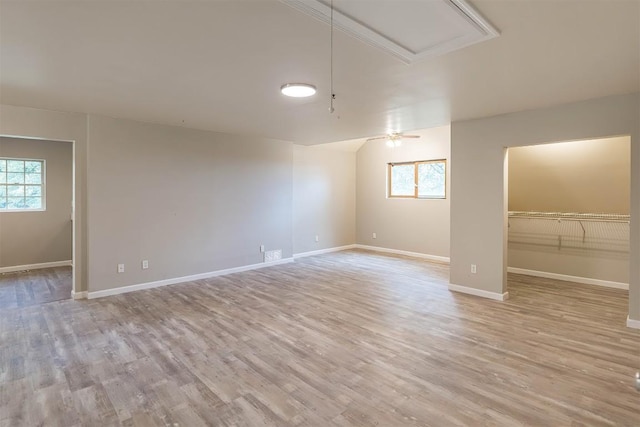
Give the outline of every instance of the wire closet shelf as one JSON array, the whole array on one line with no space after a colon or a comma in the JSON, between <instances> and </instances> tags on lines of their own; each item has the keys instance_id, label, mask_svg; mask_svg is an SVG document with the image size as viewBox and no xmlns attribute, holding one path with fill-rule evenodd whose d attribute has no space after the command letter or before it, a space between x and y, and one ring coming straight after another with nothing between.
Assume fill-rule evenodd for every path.
<instances>
[{"instance_id":1,"label":"wire closet shelf","mask_svg":"<svg viewBox=\"0 0 640 427\"><path fill-rule=\"evenodd\" d=\"M629 253L629 232L630 216L621 214L579 213L510 211L508 215L509 219L509 242L523 245L548 247L552 246L560 250L566 249L610 252L619 253Z\"/></svg>"}]
</instances>

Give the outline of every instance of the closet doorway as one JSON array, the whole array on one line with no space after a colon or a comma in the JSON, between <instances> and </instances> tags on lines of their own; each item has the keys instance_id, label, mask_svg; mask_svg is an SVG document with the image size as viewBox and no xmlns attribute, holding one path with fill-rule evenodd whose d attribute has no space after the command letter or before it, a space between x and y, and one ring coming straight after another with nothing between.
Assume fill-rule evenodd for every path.
<instances>
[{"instance_id":1,"label":"closet doorway","mask_svg":"<svg viewBox=\"0 0 640 427\"><path fill-rule=\"evenodd\" d=\"M624 289L628 289L630 269L629 262L630 208L630 137L625 136L509 148L507 173L508 199L508 271L546 279L551 279Z\"/></svg>"}]
</instances>

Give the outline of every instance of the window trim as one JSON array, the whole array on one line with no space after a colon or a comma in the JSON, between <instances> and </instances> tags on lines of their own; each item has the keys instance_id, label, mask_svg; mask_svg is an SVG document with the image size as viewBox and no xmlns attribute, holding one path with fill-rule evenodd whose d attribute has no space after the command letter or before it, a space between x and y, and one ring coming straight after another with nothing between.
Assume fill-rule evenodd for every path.
<instances>
[{"instance_id":1,"label":"window trim","mask_svg":"<svg viewBox=\"0 0 640 427\"><path fill-rule=\"evenodd\" d=\"M447 159L435 159L431 160L414 161L404 162L392 162L387 164L387 198L400 199L409 199L432 200L443 200L447 198ZM419 178L418 173L418 168L420 164L430 164L433 163L444 163L445 168L444 181L444 196L440 197L418 196L418 182ZM403 165L414 165L414 195L392 195L392 168L395 166L400 166Z\"/></svg>"},{"instance_id":2,"label":"window trim","mask_svg":"<svg viewBox=\"0 0 640 427\"><path fill-rule=\"evenodd\" d=\"M41 186L41 208L35 209L0 209L0 214L5 213L18 213L41 212L46 212L46 159L28 158L1 157L0 157L0 159L5 160L33 161L41 162L42 166L42 178L40 186ZM25 186L30 184L20 184ZM1 184L4 185L9 185L7 184Z\"/></svg>"}]
</instances>

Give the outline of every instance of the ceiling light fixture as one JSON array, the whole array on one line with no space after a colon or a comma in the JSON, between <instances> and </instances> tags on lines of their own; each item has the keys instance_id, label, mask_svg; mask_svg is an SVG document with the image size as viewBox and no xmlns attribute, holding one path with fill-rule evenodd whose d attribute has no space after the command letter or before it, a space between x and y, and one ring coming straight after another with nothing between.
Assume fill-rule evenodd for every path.
<instances>
[{"instance_id":1,"label":"ceiling light fixture","mask_svg":"<svg viewBox=\"0 0 640 427\"><path fill-rule=\"evenodd\" d=\"M281 93L286 96L299 98L313 96L316 92L316 87L310 84L302 83L289 83L281 86Z\"/></svg>"}]
</instances>

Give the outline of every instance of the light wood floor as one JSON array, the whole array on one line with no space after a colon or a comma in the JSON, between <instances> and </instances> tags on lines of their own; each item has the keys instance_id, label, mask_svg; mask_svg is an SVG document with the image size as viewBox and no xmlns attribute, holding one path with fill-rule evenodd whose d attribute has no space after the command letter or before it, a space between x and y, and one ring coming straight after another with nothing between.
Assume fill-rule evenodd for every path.
<instances>
[{"instance_id":1,"label":"light wood floor","mask_svg":"<svg viewBox=\"0 0 640 427\"><path fill-rule=\"evenodd\" d=\"M640 364L640 332L625 327L627 292L514 275L509 280L510 301L497 302L447 291L448 266L407 258L386 256L360 251L351 251L301 259L290 264L90 301L60 301L37 305L3 307L0 311L0 426L74 425L285 426L521 426L640 426L640 394L632 388L632 376Z\"/></svg>"}]
</instances>

